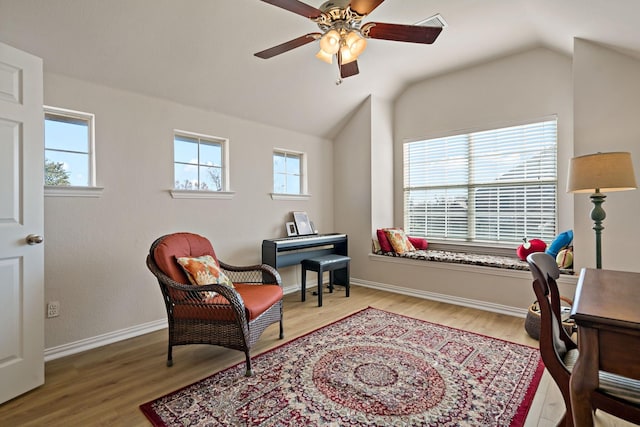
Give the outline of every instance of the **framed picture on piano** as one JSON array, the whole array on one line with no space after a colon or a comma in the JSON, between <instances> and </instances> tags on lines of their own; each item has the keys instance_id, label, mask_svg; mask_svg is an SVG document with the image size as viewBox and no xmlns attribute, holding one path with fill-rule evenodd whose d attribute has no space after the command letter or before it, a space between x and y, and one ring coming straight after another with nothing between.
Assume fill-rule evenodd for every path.
<instances>
[{"instance_id":1,"label":"framed picture on piano","mask_svg":"<svg viewBox=\"0 0 640 427\"><path fill-rule=\"evenodd\" d=\"M312 228L308 217L306 212L293 212L293 215L298 235L310 235L315 233Z\"/></svg>"},{"instance_id":2,"label":"framed picture on piano","mask_svg":"<svg viewBox=\"0 0 640 427\"><path fill-rule=\"evenodd\" d=\"M294 222L287 222L286 225L287 236L289 237L294 236L298 235L297 234L296 226Z\"/></svg>"}]
</instances>

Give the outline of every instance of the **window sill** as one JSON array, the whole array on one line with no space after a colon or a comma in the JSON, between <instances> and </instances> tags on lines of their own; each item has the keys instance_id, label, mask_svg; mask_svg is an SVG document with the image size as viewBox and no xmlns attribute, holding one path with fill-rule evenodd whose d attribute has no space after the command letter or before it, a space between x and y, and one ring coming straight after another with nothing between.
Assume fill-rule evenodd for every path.
<instances>
[{"instance_id":1,"label":"window sill","mask_svg":"<svg viewBox=\"0 0 640 427\"><path fill-rule=\"evenodd\" d=\"M311 196L310 194L292 194L274 193L270 193L272 200L308 200L312 197Z\"/></svg>"},{"instance_id":2,"label":"window sill","mask_svg":"<svg viewBox=\"0 0 640 427\"><path fill-rule=\"evenodd\" d=\"M193 190L174 190L168 190L171 195L173 199L231 199L235 196L235 192L223 191L215 191Z\"/></svg>"},{"instance_id":3,"label":"window sill","mask_svg":"<svg viewBox=\"0 0 640 427\"><path fill-rule=\"evenodd\" d=\"M95 187L73 186L44 186L44 193L45 197L86 197L97 198L101 197L104 189L103 187Z\"/></svg>"}]
</instances>

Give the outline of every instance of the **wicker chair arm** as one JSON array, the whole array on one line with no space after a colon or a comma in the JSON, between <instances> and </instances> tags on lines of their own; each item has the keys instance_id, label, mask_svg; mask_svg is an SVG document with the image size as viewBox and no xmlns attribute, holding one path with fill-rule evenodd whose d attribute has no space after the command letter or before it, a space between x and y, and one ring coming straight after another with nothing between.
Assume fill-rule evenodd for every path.
<instances>
[{"instance_id":1,"label":"wicker chair arm","mask_svg":"<svg viewBox=\"0 0 640 427\"><path fill-rule=\"evenodd\" d=\"M240 294L234 289L224 285L217 284L199 285L183 284L175 281L161 271L148 256L147 264L158 280L162 284L177 291L181 291L183 298L171 298L171 292L165 292L165 298L168 305L167 309L171 312L173 311L171 305L209 305L213 308L217 306L228 306L225 304L215 304L205 303L204 301L208 296L208 292L214 291L227 299L236 316L238 323L243 329L245 338L249 336L248 325L248 321L244 302Z\"/></svg>"},{"instance_id":2,"label":"wicker chair arm","mask_svg":"<svg viewBox=\"0 0 640 427\"><path fill-rule=\"evenodd\" d=\"M275 268L269 265L265 264L261 264L260 266L263 273L266 273L271 275L276 283L280 286L282 287L282 282L281 277L278 272Z\"/></svg>"},{"instance_id":3,"label":"wicker chair arm","mask_svg":"<svg viewBox=\"0 0 640 427\"><path fill-rule=\"evenodd\" d=\"M198 285L196 290L194 290L195 285L186 285L178 284L177 286L167 285L177 290L185 290L185 287L189 293L190 297L182 300L173 300L174 306L183 305L209 306L212 310L229 307L233 310L237 324L242 328L244 335L246 341L249 337L248 320L244 302L241 296L236 290L225 285L216 284ZM228 301L228 304L222 303L213 303L205 302L204 299L208 297L207 293L212 291L218 293Z\"/></svg>"},{"instance_id":4,"label":"wicker chair arm","mask_svg":"<svg viewBox=\"0 0 640 427\"><path fill-rule=\"evenodd\" d=\"M282 281L280 276L276 269L266 264L261 264L246 266L236 266L228 264L222 261L218 260L220 267L234 283L276 284L282 288Z\"/></svg>"}]
</instances>

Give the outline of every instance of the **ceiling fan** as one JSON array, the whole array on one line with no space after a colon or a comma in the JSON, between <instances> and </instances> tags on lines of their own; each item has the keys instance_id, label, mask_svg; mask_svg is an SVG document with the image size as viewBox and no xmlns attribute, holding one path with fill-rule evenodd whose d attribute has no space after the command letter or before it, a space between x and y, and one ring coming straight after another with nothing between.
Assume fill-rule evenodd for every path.
<instances>
[{"instance_id":1,"label":"ceiling fan","mask_svg":"<svg viewBox=\"0 0 640 427\"><path fill-rule=\"evenodd\" d=\"M433 43L442 31L442 27L437 27L370 22L362 25L362 19L380 5L385 0L337 0L327 1L318 8L309 5L297 0L261 0L268 3L305 17L315 22L322 32L310 33L254 54L260 58L267 59L320 39L320 50L315 57L331 64L335 55L342 79L359 73L357 58L365 50L367 42L366 38L427 44Z\"/></svg>"}]
</instances>

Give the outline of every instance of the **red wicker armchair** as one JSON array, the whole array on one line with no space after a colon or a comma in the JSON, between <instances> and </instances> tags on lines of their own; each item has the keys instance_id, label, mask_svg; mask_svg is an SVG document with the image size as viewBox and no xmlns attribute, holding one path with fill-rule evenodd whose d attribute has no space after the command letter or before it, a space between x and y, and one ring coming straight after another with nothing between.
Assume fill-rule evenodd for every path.
<instances>
[{"instance_id":1,"label":"red wicker armchair","mask_svg":"<svg viewBox=\"0 0 640 427\"><path fill-rule=\"evenodd\" d=\"M212 344L243 351L246 358L246 376L252 376L250 351L264 330L270 325L276 322L280 322L280 339L283 339L283 311L282 298L283 294L280 276L276 270L266 264L240 267L229 265L218 260L211 244L206 238L193 233L176 233L163 236L154 241L147 257L147 267L157 278L164 298L168 319L168 328L169 336L167 366L173 366L172 349L175 345L198 344ZM178 257L200 257L209 255L213 257L223 273L233 282L234 288L221 284L192 285L177 261Z\"/></svg>"}]
</instances>

